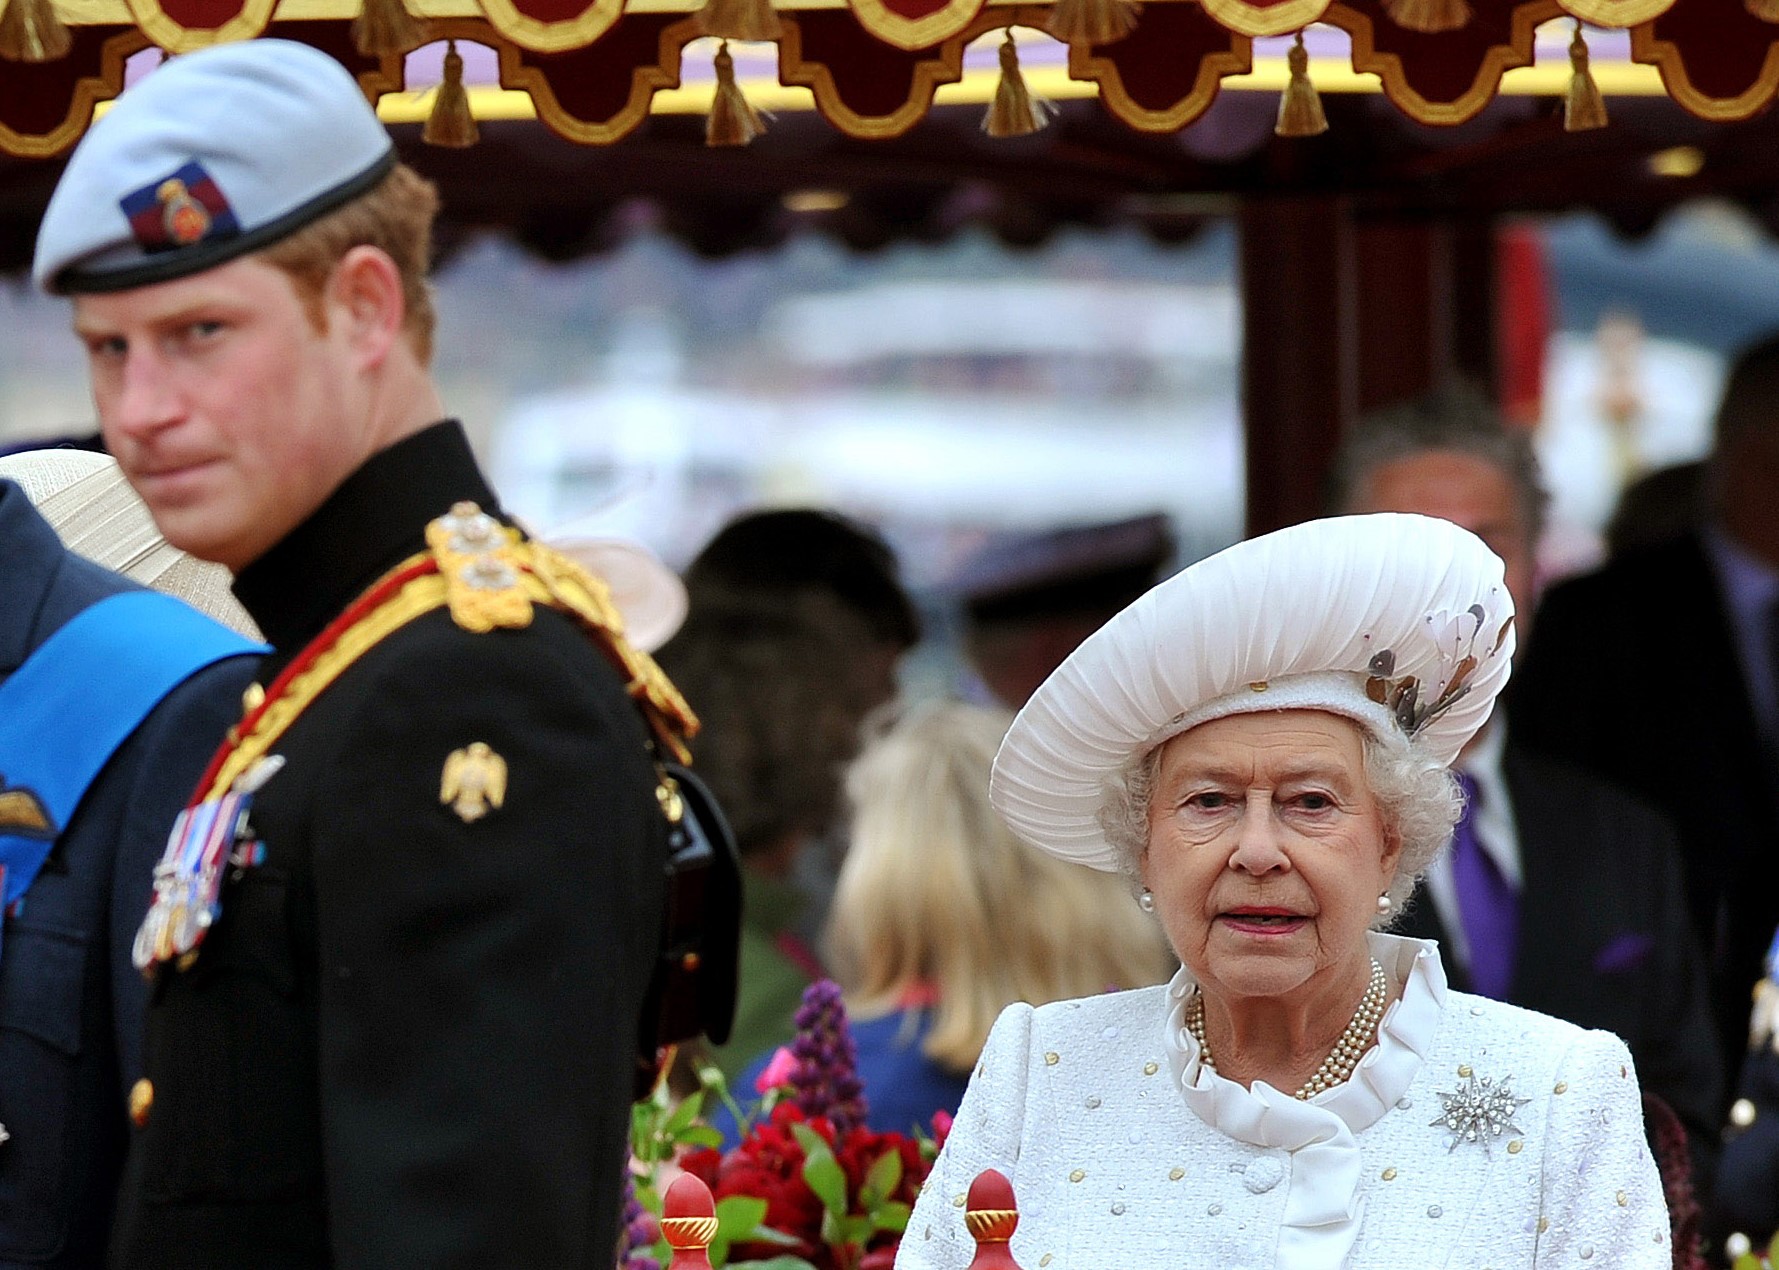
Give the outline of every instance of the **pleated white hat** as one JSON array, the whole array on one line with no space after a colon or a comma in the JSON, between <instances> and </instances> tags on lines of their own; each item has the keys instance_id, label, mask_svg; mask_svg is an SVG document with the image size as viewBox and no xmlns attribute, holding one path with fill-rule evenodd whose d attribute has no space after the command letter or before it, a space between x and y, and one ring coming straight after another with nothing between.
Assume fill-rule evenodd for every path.
<instances>
[{"instance_id":1,"label":"pleated white hat","mask_svg":"<svg viewBox=\"0 0 1779 1270\"><path fill-rule=\"evenodd\" d=\"M1513 609L1501 561L1476 536L1444 520L1387 512L1304 523L1238 544L1164 580L1094 633L1050 676L1018 714L999 752L991 779L991 801L1015 833L1049 854L1111 872L1120 867L1119 855L1103 836L1098 817L1112 784L1133 760L1192 727L1229 714L1316 708L1356 720L1378 738L1409 745L1430 763L1447 767L1486 721L1509 675L1514 644Z\"/></svg>"},{"instance_id":2,"label":"pleated white hat","mask_svg":"<svg viewBox=\"0 0 1779 1270\"><path fill-rule=\"evenodd\" d=\"M76 449L43 449L0 456L0 477L14 481L71 551L141 584L178 598L251 639L260 639L257 627L230 591L232 576L225 567L197 559L170 545L160 533L144 503L125 480L115 460L109 455Z\"/></svg>"}]
</instances>

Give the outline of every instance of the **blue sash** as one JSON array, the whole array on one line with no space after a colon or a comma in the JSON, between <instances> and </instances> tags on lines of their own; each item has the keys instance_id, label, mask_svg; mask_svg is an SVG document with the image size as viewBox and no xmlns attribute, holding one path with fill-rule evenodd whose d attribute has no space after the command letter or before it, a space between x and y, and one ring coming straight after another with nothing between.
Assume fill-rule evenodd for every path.
<instances>
[{"instance_id":1,"label":"blue sash","mask_svg":"<svg viewBox=\"0 0 1779 1270\"><path fill-rule=\"evenodd\" d=\"M16 908L89 788L109 759L167 694L200 669L233 656L267 651L169 596L148 590L114 594L84 609L40 645L0 687L0 925Z\"/></svg>"}]
</instances>

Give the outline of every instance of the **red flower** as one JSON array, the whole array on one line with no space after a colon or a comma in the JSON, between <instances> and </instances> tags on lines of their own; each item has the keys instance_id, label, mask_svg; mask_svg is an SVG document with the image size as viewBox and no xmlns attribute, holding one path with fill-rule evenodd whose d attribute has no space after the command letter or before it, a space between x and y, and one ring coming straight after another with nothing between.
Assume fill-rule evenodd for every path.
<instances>
[{"instance_id":1,"label":"red flower","mask_svg":"<svg viewBox=\"0 0 1779 1270\"><path fill-rule=\"evenodd\" d=\"M863 1215L860 1193L872 1167L889 1152L900 1156L903 1174L894 1194L885 1198L912 1205L929 1167L914 1140L897 1133L879 1134L859 1126L840 1136L826 1116L807 1117L793 1102L776 1105L768 1118L755 1123L740 1143L724 1155L708 1149L689 1152L680 1167L705 1181L717 1199L744 1195L767 1201L763 1224L799 1240L798 1248L788 1249L761 1243L735 1245L731 1260L767 1259L790 1251L824 1270L890 1270L899 1236L887 1231L874 1235L866 1249L829 1247L822 1239L824 1207L802 1176L806 1155L793 1127L805 1124L830 1146L846 1180L849 1214Z\"/></svg>"}]
</instances>

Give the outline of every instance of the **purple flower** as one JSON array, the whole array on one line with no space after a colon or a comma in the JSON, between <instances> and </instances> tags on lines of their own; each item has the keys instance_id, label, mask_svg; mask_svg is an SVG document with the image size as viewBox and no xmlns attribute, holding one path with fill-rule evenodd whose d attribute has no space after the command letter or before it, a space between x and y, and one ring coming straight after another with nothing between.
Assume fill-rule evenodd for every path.
<instances>
[{"instance_id":1,"label":"purple flower","mask_svg":"<svg viewBox=\"0 0 1779 1270\"><path fill-rule=\"evenodd\" d=\"M655 1241L657 1227L653 1217L640 1202L635 1193L634 1179L626 1169L623 1215L623 1227L620 1237L616 1270L660 1270L659 1263L649 1254Z\"/></svg>"},{"instance_id":2,"label":"purple flower","mask_svg":"<svg viewBox=\"0 0 1779 1270\"><path fill-rule=\"evenodd\" d=\"M803 993L802 1004L795 1015L796 1035L790 1048L795 1061L790 1077L795 1104L807 1117L827 1117L840 1135L864 1123L867 1107L856 1069L856 1054L838 984L824 978L810 985Z\"/></svg>"}]
</instances>

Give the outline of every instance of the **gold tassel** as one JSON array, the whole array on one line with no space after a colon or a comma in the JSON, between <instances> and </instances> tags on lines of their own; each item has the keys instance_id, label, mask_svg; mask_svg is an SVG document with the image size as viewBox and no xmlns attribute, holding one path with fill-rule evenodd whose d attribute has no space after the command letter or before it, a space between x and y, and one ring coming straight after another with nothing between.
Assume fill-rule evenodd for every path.
<instances>
[{"instance_id":1,"label":"gold tassel","mask_svg":"<svg viewBox=\"0 0 1779 1270\"><path fill-rule=\"evenodd\" d=\"M52 0L6 0L4 11L0 13L0 56L13 61L40 63L56 60L66 56L71 49L72 37L67 27L56 12Z\"/></svg>"},{"instance_id":2,"label":"gold tassel","mask_svg":"<svg viewBox=\"0 0 1779 1270\"><path fill-rule=\"evenodd\" d=\"M1055 0L1044 28L1052 37L1066 44L1100 45L1114 42L1127 36L1136 26L1140 7L1134 0Z\"/></svg>"},{"instance_id":3,"label":"gold tassel","mask_svg":"<svg viewBox=\"0 0 1779 1270\"><path fill-rule=\"evenodd\" d=\"M1752 16L1762 21L1772 23L1779 23L1779 0L1744 0L1744 8Z\"/></svg>"},{"instance_id":4,"label":"gold tassel","mask_svg":"<svg viewBox=\"0 0 1779 1270\"><path fill-rule=\"evenodd\" d=\"M354 45L359 53L368 57L405 54L429 42L429 24L410 13L402 0L363 0L360 15L352 21L351 32Z\"/></svg>"},{"instance_id":5,"label":"gold tassel","mask_svg":"<svg viewBox=\"0 0 1779 1270\"><path fill-rule=\"evenodd\" d=\"M470 108L467 92L463 83L463 61L452 40L448 44L443 69L443 80L439 86L433 108L423 128L422 137L426 143L443 147L464 148L475 144L479 136L479 130Z\"/></svg>"},{"instance_id":6,"label":"gold tassel","mask_svg":"<svg viewBox=\"0 0 1779 1270\"><path fill-rule=\"evenodd\" d=\"M761 116L749 103L736 81L732 58L725 40L719 47L714 62L717 81L717 89L707 121L706 146L745 146L766 130Z\"/></svg>"},{"instance_id":7,"label":"gold tassel","mask_svg":"<svg viewBox=\"0 0 1779 1270\"><path fill-rule=\"evenodd\" d=\"M1421 33L1432 34L1458 29L1468 24L1473 13L1466 0L1383 0L1386 11L1393 22L1407 30Z\"/></svg>"},{"instance_id":8,"label":"gold tassel","mask_svg":"<svg viewBox=\"0 0 1779 1270\"><path fill-rule=\"evenodd\" d=\"M1565 100L1564 127L1566 131L1573 132L1596 129L1606 126L1608 119L1604 100L1591 74L1588 50L1582 33L1581 24L1577 21L1569 52L1572 69L1572 74Z\"/></svg>"},{"instance_id":9,"label":"gold tassel","mask_svg":"<svg viewBox=\"0 0 1779 1270\"><path fill-rule=\"evenodd\" d=\"M1316 90L1308 75L1308 56L1301 30L1288 54L1289 81L1282 95L1275 130L1276 136L1303 137L1318 135L1328 130L1324 111Z\"/></svg>"},{"instance_id":10,"label":"gold tassel","mask_svg":"<svg viewBox=\"0 0 1779 1270\"><path fill-rule=\"evenodd\" d=\"M783 33L783 26L770 0L706 0L695 16L698 30L704 35L723 40L762 42L779 40Z\"/></svg>"},{"instance_id":11,"label":"gold tassel","mask_svg":"<svg viewBox=\"0 0 1779 1270\"><path fill-rule=\"evenodd\" d=\"M992 137L1010 137L1028 135L1046 127L1056 108L1049 102L1031 95L1023 78L1011 29L1009 27L999 51L1001 75L992 103L982 125L984 131Z\"/></svg>"}]
</instances>

